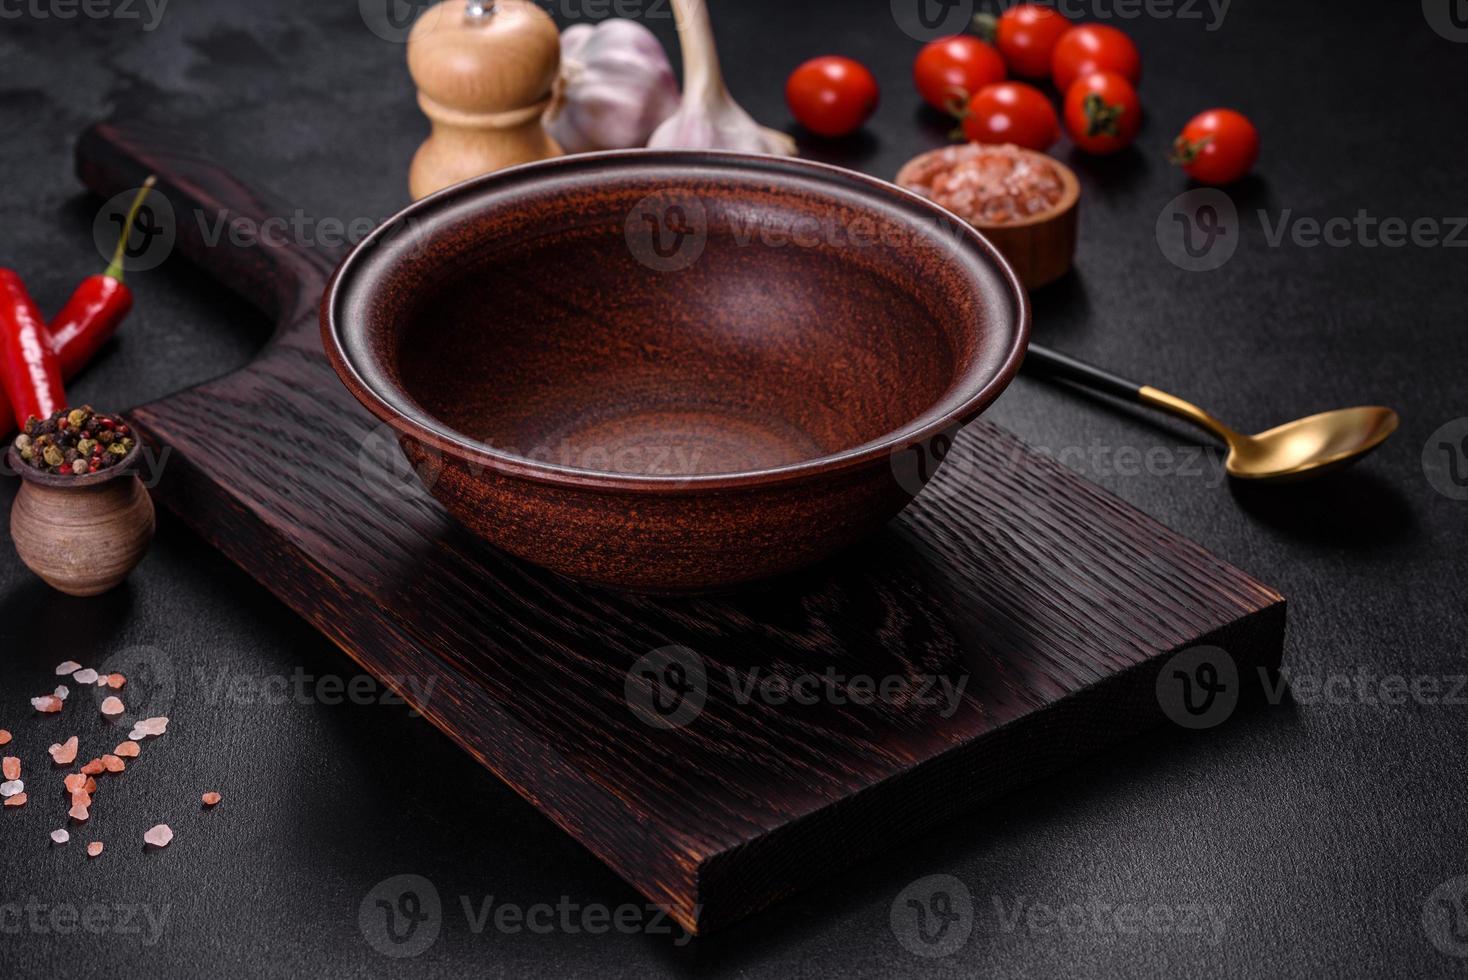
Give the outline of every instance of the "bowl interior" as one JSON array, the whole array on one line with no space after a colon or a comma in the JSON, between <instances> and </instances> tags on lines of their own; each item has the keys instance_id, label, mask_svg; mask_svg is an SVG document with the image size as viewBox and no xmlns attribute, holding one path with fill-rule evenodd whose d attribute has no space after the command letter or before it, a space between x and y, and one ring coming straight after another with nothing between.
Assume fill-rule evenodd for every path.
<instances>
[{"instance_id":1,"label":"bowl interior","mask_svg":"<svg viewBox=\"0 0 1468 980\"><path fill-rule=\"evenodd\" d=\"M1022 334L1023 305L999 260L965 228L886 185L830 168L758 158L648 153L576 158L505 173L446 192L377 241L343 291L339 335L343 356L376 398L435 432L507 457L588 473L683 477L768 471L855 452L962 410L1014 355Z\"/></svg>"}]
</instances>

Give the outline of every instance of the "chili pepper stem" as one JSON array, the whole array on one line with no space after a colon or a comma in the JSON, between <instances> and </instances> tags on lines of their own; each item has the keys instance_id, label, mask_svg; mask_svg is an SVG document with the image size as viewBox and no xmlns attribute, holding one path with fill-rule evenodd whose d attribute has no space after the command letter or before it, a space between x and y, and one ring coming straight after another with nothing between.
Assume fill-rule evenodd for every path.
<instances>
[{"instance_id":1,"label":"chili pepper stem","mask_svg":"<svg viewBox=\"0 0 1468 980\"><path fill-rule=\"evenodd\" d=\"M124 225L110 262L103 274L120 282L124 279L124 256L131 230L143 203L150 190L156 185L156 177L150 174L138 191L127 213Z\"/></svg>"}]
</instances>

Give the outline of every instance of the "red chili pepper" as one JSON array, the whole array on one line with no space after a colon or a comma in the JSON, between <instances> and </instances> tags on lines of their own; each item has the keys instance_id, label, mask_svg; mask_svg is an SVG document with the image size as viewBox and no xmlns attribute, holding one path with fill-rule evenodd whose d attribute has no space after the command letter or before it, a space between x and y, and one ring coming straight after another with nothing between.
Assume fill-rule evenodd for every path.
<instances>
[{"instance_id":1,"label":"red chili pepper","mask_svg":"<svg viewBox=\"0 0 1468 980\"><path fill-rule=\"evenodd\" d=\"M46 418L67 404L58 360L51 347L41 315L18 274L8 269L0 269L0 382L8 396L16 424L23 427L29 417Z\"/></svg>"},{"instance_id":2,"label":"red chili pepper","mask_svg":"<svg viewBox=\"0 0 1468 980\"><path fill-rule=\"evenodd\" d=\"M85 366L111 336L132 306L132 292L123 282L123 258L131 229L143 202L157 179L149 175L132 202L110 264L102 274L92 275L80 283L52 323L50 332L51 344L58 357L64 378L69 378Z\"/></svg>"}]
</instances>

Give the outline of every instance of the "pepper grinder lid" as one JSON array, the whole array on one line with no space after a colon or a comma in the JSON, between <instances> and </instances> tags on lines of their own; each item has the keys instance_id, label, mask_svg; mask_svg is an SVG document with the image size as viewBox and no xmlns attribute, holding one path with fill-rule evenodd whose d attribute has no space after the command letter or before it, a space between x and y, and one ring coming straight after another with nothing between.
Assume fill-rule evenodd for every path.
<instances>
[{"instance_id":1,"label":"pepper grinder lid","mask_svg":"<svg viewBox=\"0 0 1468 980\"><path fill-rule=\"evenodd\" d=\"M559 70L560 53L559 32L550 16L529 0L445 0L424 11L410 32L407 48L408 67L422 98L457 114L492 115L527 109L550 98Z\"/></svg>"}]
</instances>

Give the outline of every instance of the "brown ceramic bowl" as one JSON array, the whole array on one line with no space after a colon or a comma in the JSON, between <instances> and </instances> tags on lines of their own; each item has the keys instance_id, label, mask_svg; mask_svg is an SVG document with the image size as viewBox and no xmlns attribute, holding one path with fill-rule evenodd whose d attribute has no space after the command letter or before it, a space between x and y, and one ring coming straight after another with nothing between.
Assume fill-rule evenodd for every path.
<instances>
[{"instance_id":1,"label":"brown ceramic bowl","mask_svg":"<svg viewBox=\"0 0 1468 980\"><path fill-rule=\"evenodd\" d=\"M917 195L850 171L798 160L716 152L630 151L572 156L505 170L446 189L405 209L364 240L340 266L321 304L324 345L340 377L363 404L391 427L431 493L466 527L507 552L576 578L643 592L693 592L725 588L807 565L859 539L892 518L931 475L957 428L979 415L1015 376L1027 344L1030 314L1023 288L998 252L969 226Z\"/></svg>"}]
</instances>

